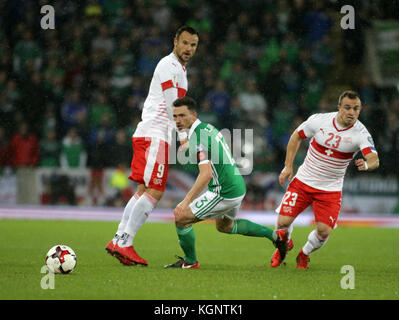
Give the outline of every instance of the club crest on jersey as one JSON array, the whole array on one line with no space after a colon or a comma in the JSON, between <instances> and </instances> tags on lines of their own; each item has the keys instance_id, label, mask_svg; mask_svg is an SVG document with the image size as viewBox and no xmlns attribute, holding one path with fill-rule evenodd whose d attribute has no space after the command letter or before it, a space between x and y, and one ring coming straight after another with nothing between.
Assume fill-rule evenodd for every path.
<instances>
[{"instance_id":1,"label":"club crest on jersey","mask_svg":"<svg viewBox=\"0 0 399 320\"><path fill-rule=\"evenodd\" d=\"M153 184L156 185L160 185L161 187L162 183L162 179L158 179L156 177L153 181Z\"/></svg>"},{"instance_id":2,"label":"club crest on jersey","mask_svg":"<svg viewBox=\"0 0 399 320\"><path fill-rule=\"evenodd\" d=\"M351 144L352 142L352 137L348 136L344 136L346 137L343 137L343 143L346 143Z\"/></svg>"}]
</instances>

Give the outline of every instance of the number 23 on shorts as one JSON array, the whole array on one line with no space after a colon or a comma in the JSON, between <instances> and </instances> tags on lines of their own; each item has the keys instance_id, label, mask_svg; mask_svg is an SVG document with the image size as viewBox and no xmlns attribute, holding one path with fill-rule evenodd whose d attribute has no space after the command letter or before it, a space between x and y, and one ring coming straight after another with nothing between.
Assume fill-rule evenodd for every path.
<instances>
[{"instance_id":1,"label":"number 23 on shorts","mask_svg":"<svg viewBox=\"0 0 399 320\"><path fill-rule=\"evenodd\" d=\"M292 207L294 207L296 203L298 196L298 194L294 192L287 191L284 196L282 204L284 205L288 205Z\"/></svg>"}]
</instances>

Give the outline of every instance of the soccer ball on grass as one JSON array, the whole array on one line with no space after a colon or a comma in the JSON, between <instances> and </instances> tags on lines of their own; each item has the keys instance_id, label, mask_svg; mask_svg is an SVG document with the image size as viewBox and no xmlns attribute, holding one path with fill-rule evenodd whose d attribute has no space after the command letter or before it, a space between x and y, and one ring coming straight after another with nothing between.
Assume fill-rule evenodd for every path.
<instances>
[{"instance_id":1,"label":"soccer ball on grass","mask_svg":"<svg viewBox=\"0 0 399 320\"><path fill-rule=\"evenodd\" d=\"M72 272L76 266L77 258L75 252L69 247L65 245L54 245L48 252L45 259L46 264L50 271L54 273L61 273L66 274Z\"/></svg>"}]
</instances>

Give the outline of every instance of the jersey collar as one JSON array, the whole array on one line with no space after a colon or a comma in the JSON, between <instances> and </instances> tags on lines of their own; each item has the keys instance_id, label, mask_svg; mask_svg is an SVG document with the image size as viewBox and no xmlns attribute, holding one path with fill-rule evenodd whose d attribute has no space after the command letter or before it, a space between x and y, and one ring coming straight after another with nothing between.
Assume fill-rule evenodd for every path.
<instances>
[{"instance_id":1,"label":"jersey collar","mask_svg":"<svg viewBox=\"0 0 399 320\"><path fill-rule=\"evenodd\" d=\"M180 61L173 51L172 51L171 55L173 60L177 61L182 68L185 73L186 69L185 67Z\"/></svg>"},{"instance_id":2,"label":"jersey collar","mask_svg":"<svg viewBox=\"0 0 399 320\"><path fill-rule=\"evenodd\" d=\"M336 122L336 118L338 114L337 112L337 114L333 119L333 125L338 132L344 131L348 130L352 128L356 122L352 125L348 127L344 128L341 129L337 121Z\"/></svg>"},{"instance_id":3,"label":"jersey collar","mask_svg":"<svg viewBox=\"0 0 399 320\"><path fill-rule=\"evenodd\" d=\"M201 122L198 118L192 125L189 131L188 136L188 138L189 140L192 134L196 128Z\"/></svg>"}]
</instances>

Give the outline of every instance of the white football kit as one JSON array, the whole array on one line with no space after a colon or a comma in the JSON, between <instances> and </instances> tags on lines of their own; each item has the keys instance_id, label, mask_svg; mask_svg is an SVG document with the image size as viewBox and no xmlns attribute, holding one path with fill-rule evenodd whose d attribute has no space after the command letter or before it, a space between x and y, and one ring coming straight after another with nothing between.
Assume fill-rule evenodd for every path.
<instances>
[{"instance_id":1,"label":"white football kit","mask_svg":"<svg viewBox=\"0 0 399 320\"><path fill-rule=\"evenodd\" d=\"M340 128L336 119L338 112L315 114L311 116L296 129L302 139L312 138L310 142L306 157L303 163L299 168L295 177L299 180L307 185L320 190L327 191L341 191L343 186L344 177L347 167L358 151L361 151L364 156L372 152L377 154L372 138L370 134L363 124L358 120L352 126L345 128Z\"/></svg>"},{"instance_id":2,"label":"white football kit","mask_svg":"<svg viewBox=\"0 0 399 320\"><path fill-rule=\"evenodd\" d=\"M141 116L142 120L138 125L133 137L148 137L161 139L170 145L172 130L176 128L173 118L173 102L178 98L184 97L187 91L188 84L186 72L186 68L181 64L173 52L160 60L155 69L150 86L148 95L145 101Z\"/></svg>"}]
</instances>

